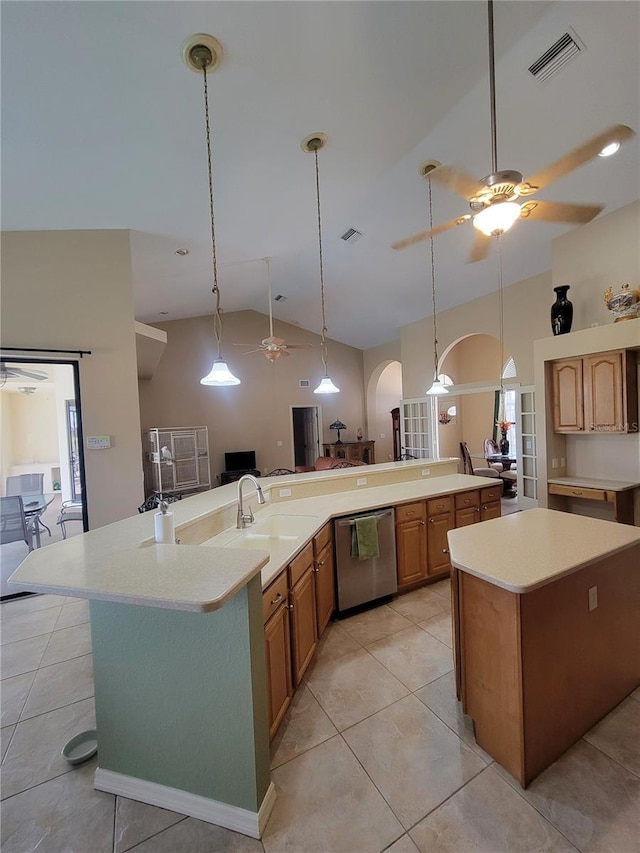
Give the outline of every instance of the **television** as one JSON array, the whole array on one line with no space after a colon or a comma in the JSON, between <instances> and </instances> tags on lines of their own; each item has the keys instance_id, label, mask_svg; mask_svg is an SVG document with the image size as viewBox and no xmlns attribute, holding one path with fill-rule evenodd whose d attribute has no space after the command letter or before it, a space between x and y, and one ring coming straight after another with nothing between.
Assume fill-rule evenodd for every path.
<instances>
[{"instance_id":1,"label":"television","mask_svg":"<svg viewBox=\"0 0 640 853\"><path fill-rule=\"evenodd\" d=\"M256 466L256 456L255 451L238 451L236 452L227 452L224 454L225 458L225 471L230 472L244 470L253 470Z\"/></svg>"}]
</instances>

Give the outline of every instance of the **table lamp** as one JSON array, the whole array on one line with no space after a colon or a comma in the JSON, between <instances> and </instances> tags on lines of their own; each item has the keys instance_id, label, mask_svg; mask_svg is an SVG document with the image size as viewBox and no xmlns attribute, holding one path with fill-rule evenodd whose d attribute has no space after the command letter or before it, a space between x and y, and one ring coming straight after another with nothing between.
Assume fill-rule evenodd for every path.
<instances>
[{"instance_id":1,"label":"table lamp","mask_svg":"<svg viewBox=\"0 0 640 853\"><path fill-rule=\"evenodd\" d=\"M338 419L328 427L332 430L337 430L338 434L337 441L334 443L338 444L342 443L340 437L340 431L347 428L345 424Z\"/></svg>"}]
</instances>

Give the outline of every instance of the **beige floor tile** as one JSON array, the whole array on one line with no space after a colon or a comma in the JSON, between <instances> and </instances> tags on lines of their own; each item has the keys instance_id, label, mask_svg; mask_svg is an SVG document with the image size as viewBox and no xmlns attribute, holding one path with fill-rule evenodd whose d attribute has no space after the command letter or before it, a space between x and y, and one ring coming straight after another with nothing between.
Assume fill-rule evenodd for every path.
<instances>
[{"instance_id":1,"label":"beige floor tile","mask_svg":"<svg viewBox=\"0 0 640 853\"><path fill-rule=\"evenodd\" d=\"M193 853L241 853L263 853L263 847L260 841L223 828L192 818L186 818L135 847L135 853Z\"/></svg>"},{"instance_id":2,"label":"beige floor tile","mask_svg":"<svg viewBox=\"0 0 640 853\"><path fill-rule=\"evenodd\" d=\"M32 637L48 634L52 631L63 607L52 607L43 610L22 614L3 616L0 628L1 645L13 643Z\"/></svg>"},{"instance_id":3,"label":"beige floor tile","mask_svg":"<svg viewBox=\"0 0 640 853\"><path fill-rule=\"evenodd\" d=\"M297 690L285 717L271 745L272 762L270 767L274 768L337 734L336 729L309 689L303 684Z\"/></svg>"},{"instance_id":4,"label":"beige floor tile","mask_svg":"<svg viewBox=\"0 0 640 853\"><path fill-rule=\"evenodd\" d=\"M62 606L65 600L63 596L45 594L45 595L36 594L13 599L3 602L0 606L0 615L2 619L13 616L36 612L42 610Z\"/></svg>"},{"instance_id":5,"label":"beige floor tile","mask_svg":"<svg viewBox=\"0 0 640 853\"><path fill-rule=\"evenodd\" d=\"M410 834L422 853L521 853L537 852L576 853L576 849L544 818L512 789L492 768L487 768L412 829Z\"/></svg>"},{"instance_id":6,"label":"beige floor tile","mask_svg":"<svg viewBox=\"0 0 640 853\"><path fill-rule=\"evenodd\" d=\"M637 687L629 696L635 700L640 702L640 687Z\"/></svg>"},{"instance_id":7,"label":"beige floor tile","mask_svg":"<svg viewBox=\"0 0 640 853\"><path fill-rule=\"evenodd\" d=\"M283 851L311 853L356 853L383 850L403 833L402 827L376 788L341 738L335 737L276 769L271 775L277 791L275 806L262 838L266 853L279 853Z\"/></svg>"},{"instance_id":8,"label":"beige floor tile","mask_svg":"<svg viewBox=\"0 0 640 853\"><path fill-rule=\"evenodd\" d=\"M418 849L407 833L386 849L385 853L419 853Z\"/></svg>"},{"instance_id":9,"label":"beige floor tile","mask_svg":"<svg viewBox=\"0 0 640 853\"><path fill-rule=\"evenodd\" d=\"M530 784L524 792L515 780L497 765L493 765L497 772L540 813L544 816L583 853L633 853L637 851L640 832L640 779L587 743L581 740Z\"/></svg>"},{"instance_id":10,"label":"beige floor tile","mask_svg":"<svg viewBox=\"0 0 640 853\"><path fill-rule=\"evenodd\" d=\"M408 696L363 721L342 734L358 759L406 829L412 826L484 768L486 764L475 754L440 720L414 696Z\"/></svg>"},{"instance_id":11,"label":"beige floor tile","mask_svg":"<svg viewBox=\"0 0 640 853\"><path fill-rule=\"evenodd\" d=\"M60 754L63 746L70 738L88 729L95 728L95 719L93 699L87 699L27 720L18 724L2 767L2 797L6 798L71 770L71 766Z\"/></svg>"},{"instance_id":12,"label":"beige floor tile","mask_svg":"<svg viewBox=\"0 0 640 853\"><path fill-rule=\"evenodd\" d=\"M45 650L49 642L50 637L49 633L7 644L0 647L1 674L3 679L28 672L36 670L40 664Z\"/></svg>"},{"instance_id":13,"label":"beige floor tile","mask_svg":"<svg viewBox=\"0 0 640 853\"><path fill-rule=\"evenodd\" d=\"M39 669L36 675L28 698L21 715L22 720L71 704L90 697L94 695L92 655L87 655Z\"/></svg>"},{"instance_id":14,"label":"beige floor tile","mask_svg":"<svg viewBox=\"0 0 640 853\"><path fill-rule=\"evenodd\" d=\"M94 760L70 772L3 801L2 840L2 853L89 853L112 853L115 796L93 790L93 780L96 764Z\"/></svg>"},{"instance_id":15,"label":"beige floor tile","mask_svg":"<svg viewBox=\"0 0 640 853\"><path fill-rule=\"evenodd\" d=\"M367 650L410 690L414 691L453 669L453 656L450 648L416 625L367 646Z\"/></svg>"},{"instance_id":16,"label":"beige floor tile","mask_svg":"<svg viewBox=\"0 0 640 853\"><path fill-rule=\"evenodd\" d=\"M31 688L36 676L36 672L29 672L2 681L1 708L0 722L3 727L18 722Z\"/></svg>"},{"instance_id":17,"label":"beige floor tile","mask_svg":"<svg viewBox=\"0 0 640 853\"><path fill-rule=\"evenodd\" d=\"M325 633L319 644L316 654L315 660L319 662L325 662L329 660L334 660L350 652L355 651L361 648L361 644L343 628L340 622L331 622L327 628Z\"/></svg>"},{"instance_id":18,"label":"beige floor tile","mask_svg":"<svg viewBox=\"0 0 640 853\"><path fill-rule=\"evenodd\" d=\"M92 650L91 644L90 623L86 622L75 626L54 631L52 635L41 662L42 667L90 654Z\"/></svg>"},{"instance_id":19,"label":"beige floor tile","mask_svg":"<svg viewBox=\"0 0 640 853\"><path fill-rule=\"evenodd\" d=\"M640 777L640 710L637 702L628 697L585 735L584 739L632 772Z\"/></svg>"},{"instance_id":20,"label":"beige floor tile","mask_svg":"<svg viewBox=\"0 0 640 853\"><path fill-rule=\"evenodd\" d=\"M16 727L15 724L0 728L0 761L3 760L10 743L11 739Z\"/></svg>"},{"instance_id":21,"label":"beige floor tile","mask_svg":"<svg viewBox=\"0 0 640 853\"><path fill-rule=\"evenodd\" d=\"M64 605L55 626L55 630L71 627L89 621L89 605L88 601L75 599L70 603Z\"/></svg>"},{"instance_id":22,"label":"beige floor tile","mask_svg":"<svg viewBox=\"0 0 640 853\"><path fill-rule=\"evenodd\" d=\"M412 592L395 599L390 605L394 610L415 624L450 609L450 601L427 587Z\"/></svg>"},{"instance_id":23,"label":"beige floor tile","mask_svg":"<svg viewBox=\"0 0 640 853\"><path fill-rule=\"evenodd\" d=\"M452 618L450 612L443 612L422 622L418 623L421 628L429 633L441 642L451 649L453 644L452 633Z\"/></svg>"},{"instance_id":24,"label":"beige floor tile","mask_svg":"<svg viewBox=\"0 0 640 853\"><path fill-rule=\"evenodd\" d=\"M307 685L335 726L341 731L406 695L409 690L366 651L363 649L344 656L335 661L317 665L309 677Z\"/></svg>"},{"instance_id":25,"label":"beige floor tile","mask_svg":"<svg viewBox=\"0 0 640 853\"><path fill-rule=\"evenodd\" d=\"M451 583L449 578L445 579L432 584L427 588L433 591L450 600L451 592Z\"/></svg>"},{"instance_id":26,"label":"beige floor tile","mask_svg":"<svg viewBox=\"0 0 640 853\"><path fill-rule=\"evenodd\" d=\"M473 721L463 713L461 703L457 701L455 693L455 675L452 671L431 682L423 688L415 692L416 697L424 703L475 752L489 764L494 760L476 743Z\"/></svg>"},{"instance_id":27,"label":"beige floor tile","mask_svg":"<svg viewBox=\"0 0 640 853\"><path fill-rule=\"evenodd\" d=\"M122 853L181 821L186 820L185 815L121 797L117 797L114 836L114 853ZM160 848L163 841L159 839Z\"/></svg>"},{"instance_id":28,"label":"beige floor tile","mask_svg":"<svg viewBox=\"0 0 640 853\"><path fill-rule=\"evenodd\" d=\"M388 605L383 605L345 619L339 624L356 640L363 646L410 626L411 622L403 617Z\"/></svg>"}]
</instances>

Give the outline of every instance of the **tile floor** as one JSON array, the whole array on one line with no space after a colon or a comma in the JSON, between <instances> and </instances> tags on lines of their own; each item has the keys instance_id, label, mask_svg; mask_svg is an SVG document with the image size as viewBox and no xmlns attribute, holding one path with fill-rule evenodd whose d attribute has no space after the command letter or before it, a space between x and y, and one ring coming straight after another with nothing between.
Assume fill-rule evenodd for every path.
<instances>
[{"instance_id":1,"label":"tile floor","mask_svg":"<svg viewBox=\"0 0 640 853\"><path fill-rule=\"evenodd\" d=\"M272 777L279 796L261 842L181 815L93 790L92 779L97 760L73 769L59 756L61 745L94 722L91 652L86 602L46 595L2 603L2 853L125 853L258 852L395 853L553 851L636 853L640 848L640 694L639 688L524 791L475 744L471 721L462 715L454 696L448 582L440 582L372 610L332 624L273 744Z\"/></svg>"}]
</instances>

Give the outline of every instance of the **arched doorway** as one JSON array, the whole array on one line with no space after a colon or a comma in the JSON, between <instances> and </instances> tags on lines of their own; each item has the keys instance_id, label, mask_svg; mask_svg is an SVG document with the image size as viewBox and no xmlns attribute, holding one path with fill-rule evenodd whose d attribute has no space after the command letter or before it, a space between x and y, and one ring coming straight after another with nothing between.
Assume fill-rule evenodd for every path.
<instances>
[{"instance_id":1,"label":"arched doorway","mask_svg":"<svg viewBox=\"0 0 640 853\"><path fill-rule=\"evenodd\" d=\"M394 459L391 410L399 406L402 395L402 367L400 362L393 360L389 360L382 363L373 371L369 380L367 391L367 409L369 438L375 441L375 457L377 462L391 461Z\"/></svg>"}]
</instances>

